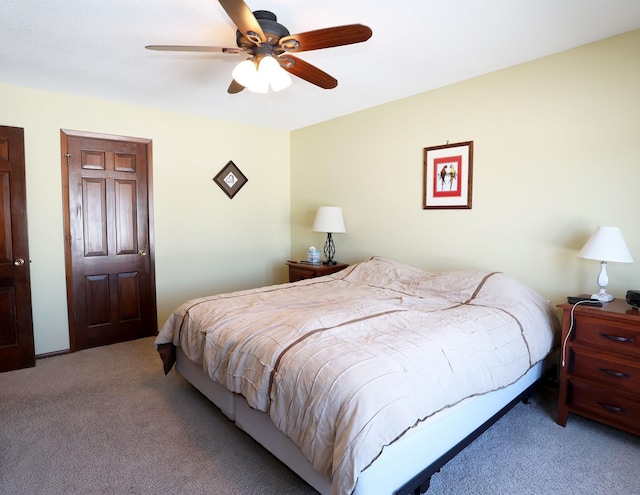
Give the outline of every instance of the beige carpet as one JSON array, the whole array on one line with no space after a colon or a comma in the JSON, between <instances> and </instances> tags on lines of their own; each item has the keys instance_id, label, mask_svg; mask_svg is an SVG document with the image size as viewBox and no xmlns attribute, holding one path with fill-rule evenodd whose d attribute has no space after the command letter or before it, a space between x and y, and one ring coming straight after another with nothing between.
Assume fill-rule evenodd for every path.
<instances>
[{"instance_id":1,"label":"beige carpet","mask_svg":"<svg viewBox=\"0 0 640 495\"><path fill-rule=\"evenodd\" d=\"M310 495L317 493L242 432L174 371L164 376L151 338L36 361L36 368L0 374L0 494L213 494L217 495L282 494ZM555 398L547 388L534 401L516 407L432 478L432 486L427 495L462 494L536 494L625 495L640 494L640 438L571 415L566 429L554 424Z\"/></svg>"}]
</instances>

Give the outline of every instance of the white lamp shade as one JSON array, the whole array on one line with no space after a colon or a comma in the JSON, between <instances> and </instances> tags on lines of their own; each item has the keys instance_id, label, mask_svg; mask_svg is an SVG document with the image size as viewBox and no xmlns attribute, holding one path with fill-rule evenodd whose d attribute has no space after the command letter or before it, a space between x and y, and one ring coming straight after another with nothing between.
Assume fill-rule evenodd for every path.
<instances>
[{"instance_id":1,"label":"white lamp shade","mask_svg":"<svg viewBox=\"0 0 640 495\"><path fill-rule=\"evenodd\" d=\"M632 263L633 259L624 240L619 228L613 227L604 227L600 226L589 239L577 256L582 258L610 262Z\"/></svg>"},{"instance_id":2,"label":"white lamp shade","mask_svg":"<svg viewBox=\"0 0 640 495\"><path fill-rule=\"evenodd\" d=\"M346 233L346 229L342 213L341 207L329 206L320 206L317 211L314 222L311 230L315 232L336 233Z\"/></svg>"}]
</instances>

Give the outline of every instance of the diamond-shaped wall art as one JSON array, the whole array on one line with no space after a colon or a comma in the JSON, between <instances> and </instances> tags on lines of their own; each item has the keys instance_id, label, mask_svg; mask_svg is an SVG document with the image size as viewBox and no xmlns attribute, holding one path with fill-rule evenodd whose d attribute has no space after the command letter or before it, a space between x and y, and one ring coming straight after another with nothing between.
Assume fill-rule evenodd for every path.
<instances>
[{"instance_id":1,"label":"diamond-shaped wall art","mask_svg":"<svg viewBox=\"0 0 640 495\"><path fill-rule=\"evenodd\" d=\"M214 182L218 184L221 189L225 192L231 200L235 195L248 181L246 177L232 161L229 161L218 173L213 179Z\"/></svg>"}]
</instances>

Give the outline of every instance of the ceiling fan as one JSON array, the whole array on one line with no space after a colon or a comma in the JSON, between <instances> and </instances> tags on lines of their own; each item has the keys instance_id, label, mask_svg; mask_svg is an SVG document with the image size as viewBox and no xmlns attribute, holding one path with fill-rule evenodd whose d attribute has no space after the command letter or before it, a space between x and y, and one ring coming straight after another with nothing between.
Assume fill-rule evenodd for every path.
<instances>
[{"instance_id":1,"label":"ceiling fan","mask_svg":"<svg viewBox=\"0 0 640 495\"><path fill-rule=\"evenodd\" d=\"M278 23L276 15L271 12L263 10L252 12L243 0L219 0L220 4L237 27L236 40L237 47L167 45L147 45L146 49L164 51L208 52L248 55L248 59L240 63L233 72L233 78L227 92L231 94L238 93L246 88L252 91L266 93L270 87L274 90L284 89L290 82L289 73L325 89L335 88L338 83L335 78L316 67L291 54L294 53L364 42L372 36L372 29L361 24L353 24L315 30L291 35L286 27Z\"/></svg>"}]
</instances>

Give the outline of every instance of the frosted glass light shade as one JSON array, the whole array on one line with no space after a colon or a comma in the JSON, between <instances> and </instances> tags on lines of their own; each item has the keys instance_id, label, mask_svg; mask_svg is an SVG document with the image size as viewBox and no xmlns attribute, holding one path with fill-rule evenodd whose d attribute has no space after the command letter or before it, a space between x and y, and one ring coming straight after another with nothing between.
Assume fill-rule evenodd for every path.
<instances>
[{"instance_id":1,"label":"frosted glass light shade","mask_svg":"<svg viewBox=\"0 0 640 495\"><path fill-rule=\"evenodd\" d=\"M257 68L255 62L252 60L245 60L239 63L234 69L232 73L233 79L243 86L248 88L255 80L257 77Z\"/></svg>"},{"instance_id":2,"label":"frosted glass light shade","mask_svg":"<svg viewBox=\"0 0 640 495\"><path fill-rule=\"evenodd\" d=\"M270 56L264 56L260 62L258 68L258 73L266 79L270 85L273 91L279 91L285 89L292 84L291 77L280 65L276 60L276 59Z\"/></svg>"},{"instance_id":3,"label":"frosted glass light shade","mask_svg":"<svg viewBox=\"0 0 640 495\"><path fill-rule=\"evenodd\" d=\"M255 59L248 59L238 64L232 72L232 77L240 84L250 91L260 93L267 93L270 87L275 91L279 91L288 87L291 83L291 77L279 64L276 59L270 56L263 56L257 65Z\"/></svg>"}]
</instances>

